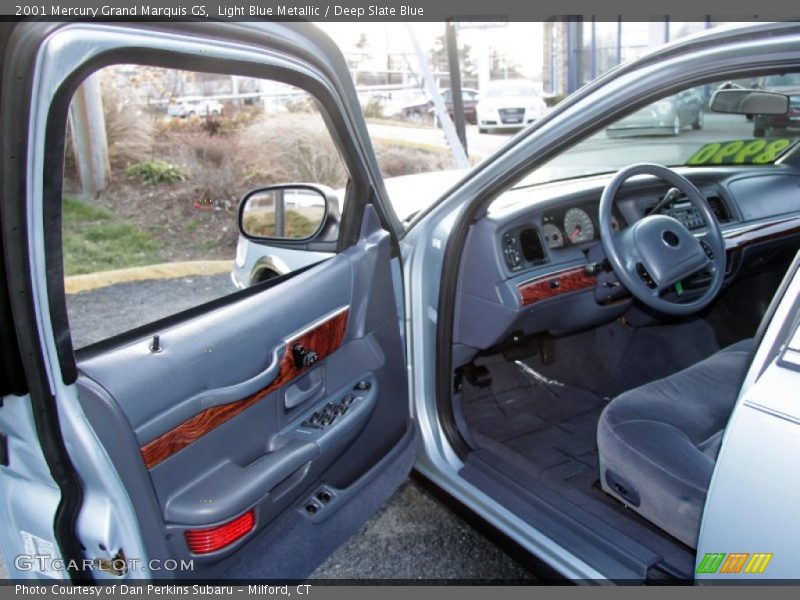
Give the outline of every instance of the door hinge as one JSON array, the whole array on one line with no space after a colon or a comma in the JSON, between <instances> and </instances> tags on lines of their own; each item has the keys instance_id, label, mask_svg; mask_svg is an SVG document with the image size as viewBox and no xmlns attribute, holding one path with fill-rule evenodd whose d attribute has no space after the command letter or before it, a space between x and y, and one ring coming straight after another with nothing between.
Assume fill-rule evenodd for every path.
<instances>
[{"instance_id":1,"label":"door hinge","mask_svg":"<svg viewBox=\"0 0 800 600\"><path fill-rule=\"evenodd\" d=\"M115 576L124 576L128 571L128 567L123 550L121 548L113 558L100 558L94 559L94 563L99 570L104 571Z\"/></svg>"}]
</instances>

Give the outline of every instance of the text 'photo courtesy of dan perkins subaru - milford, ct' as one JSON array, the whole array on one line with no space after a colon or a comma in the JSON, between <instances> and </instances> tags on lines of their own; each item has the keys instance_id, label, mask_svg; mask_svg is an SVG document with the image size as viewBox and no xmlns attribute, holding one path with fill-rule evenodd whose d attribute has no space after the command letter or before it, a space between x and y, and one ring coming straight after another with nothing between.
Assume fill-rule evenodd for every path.
<instances>
[{"instance_id":1,"label":"text 'photo courtesy of dan perkins subaru - milford, ct'","mask_svg":"<svg viewBox=\"0 0 800 600\"><path fill-rule=\"evenodd\" d=\"M350 1L160 0L16 2L0 6L0 596L366 598L413 594L456 600L472 595L530 598L530 586L549 585L548 594L792 595L800 579L800 488L795 481L800 434L800 8L784 0L761 0L756 7L717 0L687 2L462 0Z\"/></svg>"}]
</instances>

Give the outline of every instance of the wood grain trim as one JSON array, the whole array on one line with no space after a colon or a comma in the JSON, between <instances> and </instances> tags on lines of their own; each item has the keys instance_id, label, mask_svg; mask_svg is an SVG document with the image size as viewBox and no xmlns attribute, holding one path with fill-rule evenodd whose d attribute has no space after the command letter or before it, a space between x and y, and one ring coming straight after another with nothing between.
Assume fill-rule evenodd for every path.
<instances>
[{"instance_id":1,"label":"wood grain trim","mask_svg":"<svg viewBox=\"0 0 800 600\"><path fill-rule=\"evenodd\" d=\"M349 311L345 308L318 324L314 325L295 335L289 340L276 377L271 383L256 393L241 400L208 408L140 448L146 468L151 469L169 457L185 448L207 433L233 418L271 393L296 378L303 370L295 365L292 350L293 346L298 343L315 351L321 361L340 347L344 339Z\"/></svg>"},{"instance_id":2,"label":"wood grain trim","mask_svg":"<svg viewBox=\"0 0 800 600\"><path fill-rule=\"evenodd\" d=\"M522 307L567 293L589 288L596 286L596 278L592 275L587 274L583 266L579 266L562 270L521 283L518 287L521 297Z\"/></svg>"},{"instance_id":3,"label":"wood grain trim","mask_svg":"<svg viewBox=\"0 0 800 600\"><path fill-rule=\"evenodd\" d=\"M791 217L785 219L777 220L766 223L753 224L746 227L724 233L725 247L728 251L737 250L758 243L789 236L800 233L800 217Z\"/></svg>"}]
</instances>

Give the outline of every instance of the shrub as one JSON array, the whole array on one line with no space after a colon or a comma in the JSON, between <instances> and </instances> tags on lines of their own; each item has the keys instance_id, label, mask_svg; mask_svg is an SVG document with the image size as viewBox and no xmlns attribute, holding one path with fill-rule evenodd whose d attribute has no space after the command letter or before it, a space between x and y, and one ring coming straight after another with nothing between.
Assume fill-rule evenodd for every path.
<instances>
[{"instance_id":1,"label":"shrub","mask_svg":"<svg viewBox=\"0 0 800 600\"><path fill-rule=\"evenodd\" d=\"M294 115L286 114L257 122L241 134L241 156L245 169L247 181L253 186L290 182L311 182L323 184L335 188L343 186L346 179L346 173L340 156L321 118L317 115Z\"/></svg>"},{"instance_id":2,"label":"shrub","mask_svg":"<svg viewBox=\"0 0 800 600\"><path fill-rule=\"evenodd\" d=\"M385 178L425 172L445 170L453 168L451 156L445 152L436 152L418 148L381 143L375 143L375 149L381 172Z\"/></svg>"},{"instance_id":3,"label":"shrub","mask_svg":"<svg viewBox=\"0 0 800 600\"><path fill-rule=\"evenodd\" d=\"M301 98L287 100L283 105L286 110L290 113L314 113L316 109L315 101L311 98L305 97L299 97Z\"/></svg>"},{"instance_id":4,"label":"shrub","mask_svg":"<svg viewBox=\"0 0 800 600\"><path fill-rule=\"evenodd\" d=\"M242 191L242 169L240 151L236 139L232 136L210 136L206 134L197 134L183 137L181 141L182 150L181 161L188 171L194 203L209 207L220 205L224 208L235 206Z\"/></svg>"},{"instance_id":5,"label":"shrub","mask_svg":"<svg viewBox=\"0 0 800 600\"><path fill-rule=\"evenodd\" d=\"M103 106L109 157L112 167L123 168L131 164L145 160L151 156L154 133L154 128L151 116L145 113L144 108L126 88L121 89L113 84L107 78L102 78L101 83Z\"/></svg>"},{"instance_id":6,"label":"shrub","mask_svg":"<svg viewBox=\"0 0 800 600\"><path fill-rule=\"evenodd\" d=\"M149 185L169 184L184 181L185 177L179 168L171 163L160 160L145 160L132 165L126 169L126 175L137 178L142 182Z\"/></svg>"},{"instance_id":7,"label":"shrub","mask_svg":"<svg viewBox=\"0 0 800 600\"><path fill-rule=\"evenodd\" d=\"M384 107L378 99L374 98L370 98L366 104L363 108L363 113L366 118L384 118Z\"/></svg>"},{"instance_id":8,"label":"shrub","mask_svg":"<svg viewBox=\"0 0 800 600\"><path fill-rule=\"evenodd\" d=\"M259 118L263 111L258 107L247 107L236 110L226 108L224 115L208 117L162 118L157 122L156 130L159 137L167 136L177 133L195 133L204 132L209 135L209 129L213 128L215 135L232 135L245 128L253 121ZM214 124L209 126L209 121Z\"/></svg>"},{"instance_id":9,"label":"shrub","mask_svg":"<svg viewBox=\"0 0 800 600\"><path fill-rule=\"evenodd\" d=\"M310 237L319 227L319 221L313 221L296 211L288 210L285 214L285 229L283 237L289 239L304 239ZM276 232L275 227L275 212L259 211L245 216L243 225L245 230L251 234L266 237L270 237L275 236Z\"/></svg>"}]
</instances>

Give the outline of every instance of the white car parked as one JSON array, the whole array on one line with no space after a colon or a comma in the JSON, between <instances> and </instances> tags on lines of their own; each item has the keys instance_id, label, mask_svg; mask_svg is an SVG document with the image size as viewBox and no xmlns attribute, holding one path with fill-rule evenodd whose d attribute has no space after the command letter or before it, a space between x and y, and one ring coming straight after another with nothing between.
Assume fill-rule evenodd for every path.
<instances>
[{"instance_id":1,"label":"white car parked","mask_svg":"<svg viewBox=\"0 0 800 600\"><path fill-rule=\"evenodd\" d=\"M481 93L481 99L477 105L477 121L480 133L485 133L490 130L503 129L520 129L540 118L547 110L546 104L534 84L528 80L520 79L491 81L485 93Z\"/></svg>"},{"instance_id":2,"label":"white car parked","mask_svg":"<svg viewBox=\"0 0 800 600\"><path fill-rule=\"evenodd\" d=\"M220 102L216 100L201 100L199 101L182 101L169 104L167 111L168 116L172 117L183 118L196 116L205 117L211 115L217 116L222 114L225 106Z\"/></svg>"}]
</instances>

